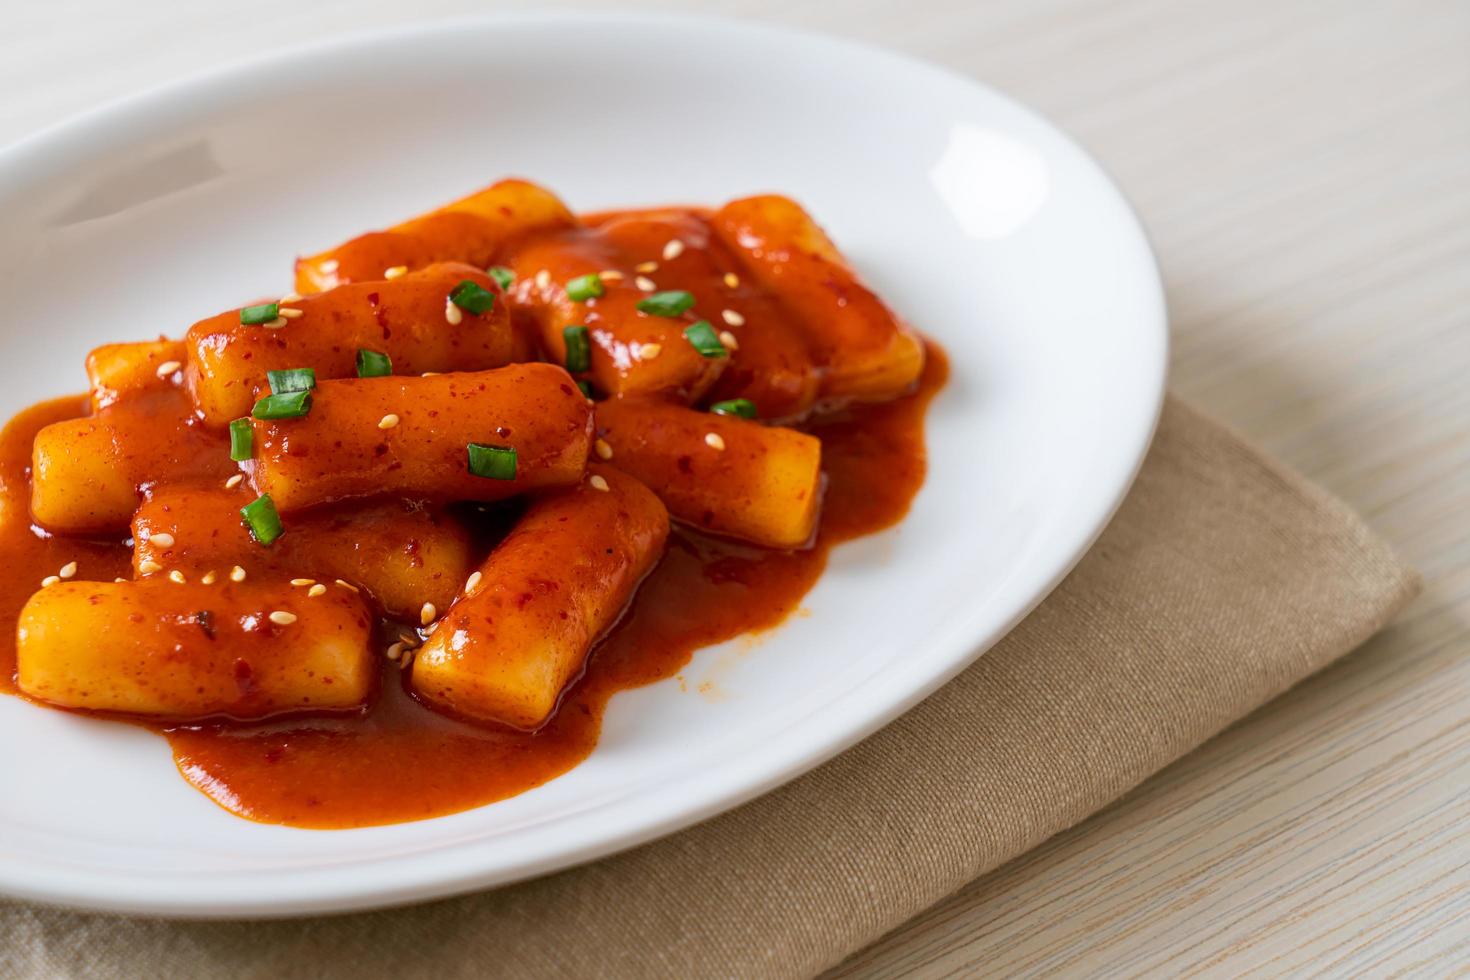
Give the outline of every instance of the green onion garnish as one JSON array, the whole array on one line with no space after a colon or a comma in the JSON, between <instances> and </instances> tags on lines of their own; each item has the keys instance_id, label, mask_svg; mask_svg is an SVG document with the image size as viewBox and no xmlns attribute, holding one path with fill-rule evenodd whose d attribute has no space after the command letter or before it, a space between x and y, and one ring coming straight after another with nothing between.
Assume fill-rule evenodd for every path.
<instances>
[{"instance_id":1,"label":"green onion garnish","mask_svg":"<svg viewBox=\"0 0 1470 980\"><path fill-rule=\"evenodd\" d=\"M264 494L240 509L241 517L258 543L267 546L280 537L284 530L279 515L269 494Z\"/></svg>"},{"instance_id":2,"label":"green onion garnish","mask_svg":"<svg viewBox=\"0 0 1470 980\"><path fill-rule=\"evenodd\" d=\"M582 325L564 327L563 333L566 349L565 365L567 370L572 373L584 372L590 369L590 343L588 327Z\"/></svg>"},{"instance_id":3,"label":"green onion garnish","mask_svg":"<svg viewBox=\"0 0 1470 980\"><path fill-rule=\"evenodd\" d=\"M736 416L747 419L753 419L757 417L756 407L752 401L742 398L714 402L708 410L714 414Z\"/></svg>"},{"instance_id":4,"label":"green onion garnish","mask_svg":"<svg viewBox=\"0 0 1470 980\"><path fill-rule=\"evenodd\" d=\"M655 292L639 302L636 307L638 311L654 315L668 317L678 316L694 305L695 299L691 292L681 290Z\"/></svg>"},{"instance_id":5,"label":"green onion garnish","mask_svg":"<svg viewBox=\"0 0 1470 980\"><path fill-rule=\"evenodd\" d=\"M701 320L685 328L683 334L696 351L706 358L719 358L727 356L727 350L721 342L716 331L708 322Z\"/></svg>"},{"instance_id":6,"label":"green onion garnish","mask_svg":"<svg viewBox=\"0 0 1470 980\"><path fill-rule=\"evenodd\" d=\"M468 462L468 472L478 477L501 480L511 480L515 478L516 472L517 454L514 448L494 446L469 442L467 446Z\"/></svg>"},{"instance_id":7,"label":"green onion garnish","mask_svg":"<svg viewBox=\"0 0 1470 980\"><path fill-rule=\"evenodd\" d=\"M588 400L594 400L594 390L590 382L585 380L577 380L577 386Z\"/></svg>"},{"instance_id":8,"label":"green onion garnish","mask_svg":"<svg viewBox=\"0 0 1470 980\"><path fill-rule=\"evenodd\" d=\"M232 420L229 427L230 435L230 458L234 461L242 461L250 459L253 453L253 429L249 420L245 418Z\"/></svg>"},{"instance_id":9,"label":"green onion garnish","mask_svg":"<svg viewBox=\"0 0 1470 980\"><path fill-rule=\"evenodd\" d=\"M461 309L474 314L482 314L492 310L495 300L495 294L471 280L463 280L451 291L449 298L452 303Z\"/></svg>"},{"instance_id":10,"label":"green onion garnish","mask_svg":"<svg viewBox=\"0 0 1470 980\"><path fill-rule=\"evenodd\" d=\"M270 303L241 308L240 313L240 324L245 325L255 325L272 322L279 317L279 303Z\"/></svg>"},{"instance_id":11,"label":"green onion garnish","mask_svg":"<svg viewBox=\"0 0 1470 980\"><path fill-rule=\"evenodd\" d=\"M267 396L257 401L251 413L254 418L266 420L297 418L307 416L311 407L311 392L302 390Z\"/></svg>"},{"instance_id":12,"label":"green onion garnish","mask_svg":"<svg viewBox=\"0 0 1470 980\"><path fill-rule=\"evenodd\" d=\"M316 379L314 369L308 368L294 368L296 369L274 370L268 371L267 375L270 388L273 394L283 394L301 391L308 391L316 387Z\"/></svg>"},{"instance_id":13,"label":"green onion garnish","mask_svg":"<svg viewBox=\"0 0 1470 980\"><path fill-rule=\"evenodd\" d=\"M364 349L358 349L356 356L356 363L357 375L361 378L385 376L392 375L392 363L388 355L380 352Z\"/></svg>"},{"instance_id":14,"label":"green onion garnish","mask_svg":"<svg viewBox=\"0 0 1470 980\"><path fill-rule=\"evenodd\" d=\"M486 270L488 276L494 280L503 290L508 289L513 283L515 279L514 273L509 268L502 266L495 266Z\"/></svg>"},{"instance_id":15,"label":"green onion garnish","mask_svg":"<svg viewBox=\"0 0 1470 980\"><path fill-rule=\"evenodd\" d=\"M568 298L576 302L584 302L590 299L603 296L605 291L601 278L597 273L591 273L571 279L566 285L566 290Z\"/></svg>"}]
</instances>

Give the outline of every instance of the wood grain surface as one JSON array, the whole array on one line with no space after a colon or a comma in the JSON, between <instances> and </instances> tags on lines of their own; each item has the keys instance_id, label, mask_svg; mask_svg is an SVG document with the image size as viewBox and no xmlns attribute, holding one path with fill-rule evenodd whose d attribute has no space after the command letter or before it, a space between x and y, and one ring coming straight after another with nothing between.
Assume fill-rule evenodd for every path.
<instances>
[{"instance_id":1,"label":"wood grain surface","mask_svg":"<svg viewBox=\"0 0 1470 980\"><path fill-rule=\"evenodd\" d=\"M1172 312L1174 387L1345 498L1426 574L1426 593L1399 623L1356 654L1254 715L1089 821L958 893L835 970L832 976L1121 975L1470 975L1470 311L1470 4L1463 0L1344 2L1117 0L861 0L720 0L701 8L872 40L951 66L1020 97L1062 124L1102 159L1140 210L1162 259ZM53 0L4 4L0 19L0 143L104 100L289 42L491 8L471 0L348 3Z\"/></svg>"}]
</instances>

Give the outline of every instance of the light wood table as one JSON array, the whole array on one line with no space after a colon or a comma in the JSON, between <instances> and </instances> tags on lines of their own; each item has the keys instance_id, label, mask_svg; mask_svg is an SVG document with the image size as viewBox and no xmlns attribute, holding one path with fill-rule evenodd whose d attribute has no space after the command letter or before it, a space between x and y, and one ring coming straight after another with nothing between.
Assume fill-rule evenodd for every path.
<instances>
[{"instance_id":1,"label":"light wood table","mask_svg":"<svg viewBox=\"0 0 1470 980\"><path fill-rule=\"evenodd\" d=\"M1288 0L1002 0L995 2L724 0L706 8L869 39L949 65L1016 95L1061 122L1103 159L1143 214L1163 261L1174 323L1174 386L1354 504L1426 574L1427 592L1400 623L1357 653L1235 727L1105 812L955 895L843 965L839 976L1307 972L1365 975L1470 971L1470 82L1470 3L1460 0L1295 3ZM470 0L350 3L52 0L7 4L0 18L0 143L112 96L300 39L487 8Z\"/></svg>"}]
</instances>

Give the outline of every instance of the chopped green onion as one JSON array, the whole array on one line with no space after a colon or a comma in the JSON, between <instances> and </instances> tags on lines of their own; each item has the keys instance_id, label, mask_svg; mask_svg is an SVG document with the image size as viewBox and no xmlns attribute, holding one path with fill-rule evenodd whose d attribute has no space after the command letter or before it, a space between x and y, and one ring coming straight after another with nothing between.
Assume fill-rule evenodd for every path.
<instances>
[{"instance_id":1,"label":"chopped green onion","mask_svg":"<svg viewBox=\"0 0 1470 980\"><path fill-rule=\"evenodd\" d=\"M284 530L279 515L269 494L264 494L240 509L241 517L258 543L267 546L280 537Z\"/></svg>"},{"instance_id":2,"label":"chopped green onion","mask_svg":"<svg viewBox=\"0 0 1470 980\"><path fill-rule=\"evenodd\" d=\"M709 411L714 414L736 416L747 419L753 419L757 417L756 407L752 401L742 398L714 402L710 407Z\"/></svg>"},{"instance_id":3,"label":"chopped green onion","mask_svg":"<svg viewBox=\"0 0 1470 980\"><path fill-rule=\"evenodd\" d=\"M272 370L267 372L268 382L273 394L283 394L301 391L308 391L316 387L316 379L314 369L308 368L295 368L297 369Z\"/></svg>"},{"instance_id":4,"label":"chopped green onion","mask_svg":"<svg viewBox=\"0 0 1470 980\"><path fill-rule=\"evenodd\" d=\"M577 386L588 400L593 400L595 396L593 387L590 382L584 379L577 381Z\"/></svg>"},{"instance_id":5,"label":"chopped green onion","mask_svg":"<svg viewBox=\"0 0 1470 980\"><path fill-rule=\"evenodd\" d=\"M636 307L638 311L654 315L668 317L678 316L694 305L695 299L691 292L681 290L655 292L639 302Z\"/></svg>"},{"instance_id":6,"label":"chopped green onion","mask_svg":"<svg viewBox=\"0 0 1470 980\"><path fill-rule=\"evenodd\" d=\"M279 303L270 303L241 308L240 313L240 324L245 325L255 325L272 322L279 317Z\"/></svg>"},{"instance_id":7,"label":"chopped green onion","mask_svg":"<svg viewBox=\"0 0 1470 980\"><path fill-rule=\"evenodd\" d=\"M469 442L467 446L468 462L468 472L478 477L501 480L513 480L516 474L517 454L514 448L494 446Z\"/></svg>"},{"instance_id":8,"label":"chopped green onion","mask_svg":"<svg viewBox=\"0 0 1470 980\"><path fill-rule=\"evenodd\" d=\"M492 310L495 300L495 294L471 280L463 280L451 291L449 298L452 303L461 309L474 314L482 314Z\"/></svg>"},{"instance_id":9,"label":"chopped green onion","mask_svg":"<svg viewBox=\"0 0 1470 980\"><path fill-rule=\"evenodd\" d=\"M253 453L253 430L250 422L247 418L234 419L230 424L230 458L234 461L242 461L250 459Z\"/></svg>"},{"instance_id":10,"label":"chopped green onion","mask_svg":"<svg viewBox=\"0 0 1470 980\"><path fill-rule=\"evenodd\" d=\"M590 343L588 327L582 325L564 327L563 333L566 349L565 366L568 371L574 373L584 372L590 369Z\"/></svg>"},{"instance_id":11,"label":"chopped green onion","mask_svg":"<svg viewBox=\"0 0 1470 980\"><path fill-rule=\"evenodd\" d=\"M604 296L605 289L601 279L597 273L591 273L571 279L566 285L566 290L568 298L576 302L584 302L590 299Z\"/></svg>"},{"instance_id":12,"label":"chopped green onion","mask_svg":"<svg viewBox=\"0 0 1470 980\"><path fill-rule=\"evenodd\" d=\"M356 356L356 362L357 374L359 378L387 376L392 374L392 365L390 357L386 354L366 349L358 349Z\"/></svg>"},{"instance_id":13,"label":"chopped green onion","mask_svg":"<svg viewBox=\"0 0 1470 980\"><path fill-rule=\"evenodd\" d=\"M696 350L705 358L719 358L727 356L727 351L713 327L706 321L701 320L685 328L683 335Z\"/></svg>"},{"instance_id":14,"label":"chopped green onion","mask_svg":"<svg viewBox=\"0 0 1470 980\"><path fill-rule=\"evenodd\" d=\"M273 394L257 401L251 413L254 418L266 420L297 418L307 416L311 407L311 391L294 391L289 393Z\"/></svg>"},{"instance_id":15,"label":"chopped green onion","mask_svg":"<svg viewBox=\"0 0 1470 980\"><path fill-rule=\"evenodd\" d=\"M491 278L499 285L502 290L508 289L513 283L515 279L513 271L506 267L502 266L495 266L487 269L487 275Z\"/></svg>"}]
</instances>

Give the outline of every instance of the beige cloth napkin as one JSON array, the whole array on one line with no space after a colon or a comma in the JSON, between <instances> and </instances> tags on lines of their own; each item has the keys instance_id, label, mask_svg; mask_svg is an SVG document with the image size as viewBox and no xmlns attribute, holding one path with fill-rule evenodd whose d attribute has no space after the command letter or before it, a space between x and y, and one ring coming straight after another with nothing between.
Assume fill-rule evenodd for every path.
<instances>
[{"instance_id":1,"label":"beige cloth napkin","mask_svg":"<svg viewBox=\"0 0 1470 980\"><path fill-rule=\"evenodd\" d=\"M264 923L178 923L0 904L0 976L321 978L538 976L599 977L802 977L832 965L964 884L1084 818L1234 721L1359 644L1385 624L1417 592L1417 578L1341 504L1175 399L1136 485L1107 532L1063 584L1014 632L954 681L897 722L818 770L748 805L676 835L586 867L487 893L379 913Z\"/></svg>"}]
</instances>

